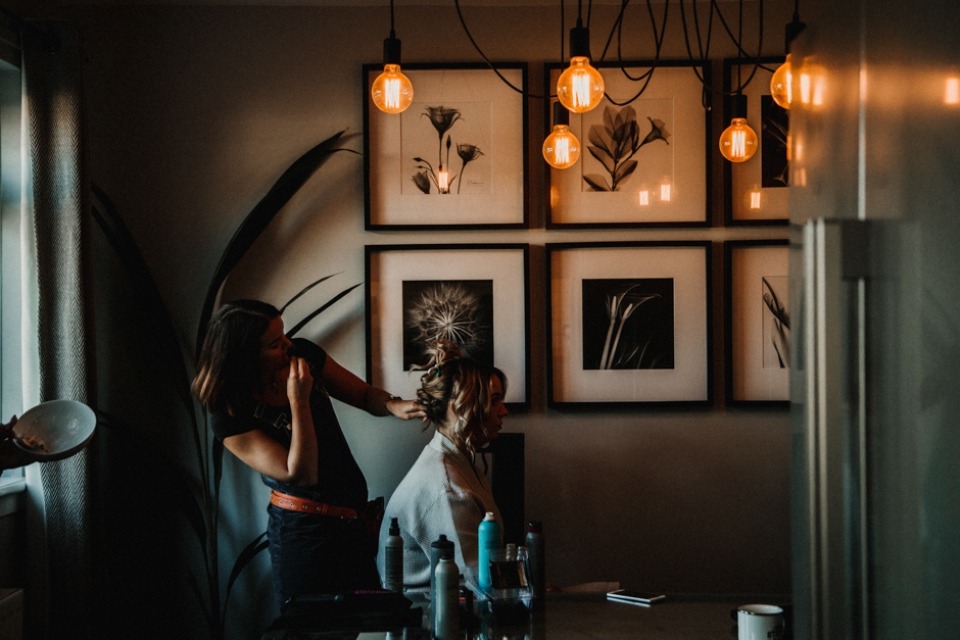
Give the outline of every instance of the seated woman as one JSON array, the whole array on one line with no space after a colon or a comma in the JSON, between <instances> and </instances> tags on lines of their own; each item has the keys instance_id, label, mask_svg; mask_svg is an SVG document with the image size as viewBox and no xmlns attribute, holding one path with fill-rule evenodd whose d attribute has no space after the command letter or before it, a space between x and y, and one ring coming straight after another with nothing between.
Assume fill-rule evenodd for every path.
<instances>
[{"instance_id":1,"label":"seated woman","mask_svg":"<svg viewBox=\"0 0 960 640\"><path fill-rule=\"evenodd\" d=\"M261 475L264 483L272 489L268 515L268 536L275 590L281 606L291 597L379 587L379 578L362 516L367 503L367 483L353 456L330 401L332 397L375 415L407 419L423 417L422 407L415 401L405 401L366 383L342 367L319 346L308 340L287 338L279 309L267 303L251 299L225 303L212 318L200 355L193 392L210 415L210 426L225 448Z\"/></svg>"},{"instance_id":2,"label":"seated woman","mask_svg":"<svg viewBox=\"0 0 960 640\"><path fill-rule=\"evenodd\" d=\"M508 414L503 402L507 381L502 371L463 357L455 345L445 341L434 347L430 368L421 378L421 388L416 392L429 420L438 429L389 500L381 530L378 563L380 574L384 575L384 547L391 519L397 517L404 546L404 585L411 587L429 586L430 580L430 546L442 534L455 544L455 560L468 587L477 593L478 528L486 513L491 511L502 529L503 522L493 498L488 480L473 464L475 452L498 436L503 416Z\"/></svg>"}]
</instances>

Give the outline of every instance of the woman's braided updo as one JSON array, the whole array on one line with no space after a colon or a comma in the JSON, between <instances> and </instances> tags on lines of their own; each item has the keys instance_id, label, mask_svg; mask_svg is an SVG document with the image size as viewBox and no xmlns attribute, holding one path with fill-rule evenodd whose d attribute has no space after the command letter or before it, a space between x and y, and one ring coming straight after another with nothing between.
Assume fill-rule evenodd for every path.
<instances>
[{"instance_id":1,"label":"woman's braided updo","mask_svg":"<svg viewBox=\"0 0 960 640\"><path fill-rule=\"evenodd\" d=\"M459 348L453 342L442 340L431 345L428 349L430 360L424 367L426 371L421 377L421 387L417 392L418 399L426 408L426 416L434 424L448 426L453 435L455 444L470 451L475 451L474 443L479 435L483 435L487 441L491 435L482 433L491 409L490 381L495 376L499 378L505 394L507 385L506 377L501 370L478 362L464 356ZM452 410L454 423L449 425L448 407Z\"/></svg>"}]
</instances>

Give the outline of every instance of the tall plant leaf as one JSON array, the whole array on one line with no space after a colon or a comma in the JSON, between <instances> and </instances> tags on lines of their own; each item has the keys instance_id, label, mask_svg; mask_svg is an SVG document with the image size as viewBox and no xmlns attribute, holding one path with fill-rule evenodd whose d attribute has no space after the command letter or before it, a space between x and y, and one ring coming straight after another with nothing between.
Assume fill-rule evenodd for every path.
<instances>
[{"instance_id":1,"label":"tall plant leaf","mask_svg":"<svg viewBox=\"0 0 960 640\"><path fill-rule=\"evenodd\" d=\"M281 314L295 301L316 286L340 273L325 276L311 283L305 287L299 292L291 298L279 309Z\"/></svg>"},{"instance_id":2,"label":"tall plant leaf","mask_svg":"<svg viewBox=\"0 0 960 640\"><path fill-rule=\"evenodd\" d=\"M280 210L331 154L337 151L354 151L347 149L341 149L336 147L344 131L341 131L320 143L298 158L281 176L269 191L246 217L236 231L222 254L214 275L208 287L201 312L196 344L196 352L198 357L217 296L224 282L229 274Z\"/></svg>"},{"instance_id":3,"label":"tall plant leaf","mask_svg":"<svg viewBox=\"0 0 960 640\"><path fill-rule=\"evenodd\" d=\"M310 321L315 317L341 299L353 290L357 288L362 283L358 283L340 292L330 300L304 318L288 331L288 337L293 337L297 333Z\"/></svg>"},{"instance_id":4,"label":"tall plant leaf","mask_svg":"<svg viewBox=\"0 0 960 640\"><path fill-rule=\"evenodd\" d=\"M226 588L222 613L221 626L225 628L226 620L226 611L233 585L242 572L254 557L269 546L269 541L264 539L267 535L266 530L248 543L239 555L235 562L228 580Z\"/></svg>"},{"instance_id":5,"label":"tall plant leaf","mask_svg":"<svg viewBox=\"0 0 960 640\"><path fill-rule=\"evenodd\" d=\"M158 346L157 357L160 361L158 369L172 372L171 382L176 393L192 423L198 455L202 455L194 405L190 387L190 378L184 360L181 344L159 290L134 239L107 194L95 184L91 184L91 191L102 207L102 211L95 203L91 207L92 215L124 266L131 282L131 294L135 299L134 306L139 314L147 335Z\"/></svg>"}]
</instances>

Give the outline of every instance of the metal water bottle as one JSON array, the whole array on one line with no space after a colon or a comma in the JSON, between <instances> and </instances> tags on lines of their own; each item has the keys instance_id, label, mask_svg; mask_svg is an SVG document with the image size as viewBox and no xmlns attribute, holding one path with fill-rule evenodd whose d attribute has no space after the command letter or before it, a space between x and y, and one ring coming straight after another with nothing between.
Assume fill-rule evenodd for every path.
<instances>
[{"instance_id":1,"label":"metal water bottle","mask_svg":"<svg viewBox=\"0 0 960 640\"><path fill-rule=\"evenodd\" d=\"M403 592L403 542L400 532L397 518L392 518L387 537L384 546L384 568L383 585L385 589L399 592Z\"/></svg>"},{"instance_id":2,"label":"metal water bottle","mask_svg":"<svg viewBox=\"0 0 960 640\"><path fill-rule=\"evenodd\" d=\"M484 519L479 525L478 534L478 585L481 591L489 591L492 587L492 579L490 569L491 561L496 560L501 547L501 536L500 527L492 512L486 512Z\"/></svg>"},{"instance_id":3,"label":"metal water bottle","mask_svg":"<svg viewBox=\"0 0 960 640\"><path fill-rule=\"evenodd\" d=\"M444 553L449 550L449 557L454 558L454 543L448 539L444 534L441 534L438 539L431 544L430 567L430 597L432 602L436 601L435 577L436 567Z\"/></svg>"},{"instance_id":4,"label":"metal water bottle","mask_svg":"<svg viewBox=\"0 0 960 640\"><path fill-rule=\"evenodd\" d=\"M445 551L438 563L435 573L435 599L432 604L434 613L434 637L440 640L456 640L459 633L459 571L449 552Z\"/></svg>"},{"instance_id":5,"label":"metal water bottle","mask_svg":"<svg viewBox=\"0 0 960 640\"><path fill-rule=\"evenodd\" d=\"M541 521L531 521L528 526L525 542L529 556L530 577L533 589L533 606L536 610L544 606L545 593L545 544Z\"/></svg>"}]
</instances>

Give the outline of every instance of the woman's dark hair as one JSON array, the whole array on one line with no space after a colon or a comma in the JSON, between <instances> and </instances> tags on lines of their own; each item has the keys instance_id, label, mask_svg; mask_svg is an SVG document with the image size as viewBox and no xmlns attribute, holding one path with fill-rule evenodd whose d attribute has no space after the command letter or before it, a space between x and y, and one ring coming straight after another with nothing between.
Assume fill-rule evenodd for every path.
<instances>
[{"instance_id":1,"label":"woman's dark hair","mask_svg":"<svg viewBox=\"0 0 960 640\"><path fill-rule=\"evenodd\" d=\"M191 389L202 405L212 413L226 414L238 411L242 405L250 401L251 394L260 384L259 369L260 340L272 320L280 316L279 310L271 304L255 300L237 300L222 305L210 320L197 365L197 374L192 384Z\"/></svg>"},{"instance_id":2,"label":"woman's dark hair","mask_svg":"<svg viewBox=\"0 0 960 640\"><path fill-rule=\"evenodd\" d=\"M472 359L463 356L461 350L451 341L439 341L428 348L431 356L426 372L421 377L421 387L417 392L418 399L426 408L426 416L435 425L445 424L447 417L447 409L450 405L457 421L452 427L455 444L470 451L475 450L474 443L479 435L485 436L484 440L489 440L491 434L483 433L492 408L490 388L492 379L496 376L500 381L505 394L507 386L507 379L504 373L498 368L482 364Z\"/></svg>"}]
</instances>

